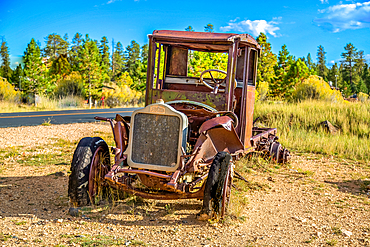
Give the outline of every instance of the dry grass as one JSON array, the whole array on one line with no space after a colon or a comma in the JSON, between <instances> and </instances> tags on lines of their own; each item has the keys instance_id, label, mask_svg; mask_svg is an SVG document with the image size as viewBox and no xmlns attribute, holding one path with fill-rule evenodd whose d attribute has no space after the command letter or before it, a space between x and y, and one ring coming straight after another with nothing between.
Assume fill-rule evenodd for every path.
<instances>
[{"instance_id":1,"label":"dry grass","mask_svg":"<svg viewBox=\"0 0 370 247\"><path fill-rule=\"evenodd\" d=\"M85 104L84 99L76 96L69 96L64 98L56 99L50 99L45 97L41 97L41 102L36 106L33 104L23 104L12 101L0 101L0 113L22 112L41 111L50 111L70 109L88 109L89 105ZM130 104L118 105L115 107L141 107L144 105L142 104L136 104L134 105ZM96 107L101 108L101 106L99 105ZM92 108L95 108L94 104Z\"/></svg>"},{"instance_id":2,"label":"dry grass","mask_svg":"<svg viewBox=\"0 0 370 247\"><path fill-rule=\"evenodd\" d=\"M278 134L282 143L287 147L293 151L315 153L327 155L333 155L339 158L348 158L356 160L366 161L370 161L370 155L368 151L370 144L370 103L333 103L322 101L306 101L299 103L278 103L257 102L255 109L255 117L260 117L261 121L257 124L260 126L274 127L278 129ZM340 130L335 135L325 132L319 125L319 123L327 120Z\"/></svg>"}]
</instances>

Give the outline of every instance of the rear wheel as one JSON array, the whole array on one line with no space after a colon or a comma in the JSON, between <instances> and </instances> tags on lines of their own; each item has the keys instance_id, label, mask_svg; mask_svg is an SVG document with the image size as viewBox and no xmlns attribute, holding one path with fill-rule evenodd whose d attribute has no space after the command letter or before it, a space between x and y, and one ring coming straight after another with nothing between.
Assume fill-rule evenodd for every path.
<instances>
[{"instance_id":1,"label":"rear wheel","mask_svg":"<svg viewBox=\"0 0 370 247\"><path fill-rule=\"evenodd\" d=\"M205 187L203 203L203 208L199 215L199 219L203 220L211 218L222 218L226 213L230 198L232 182L232 170L231 155L226 152L219 152L215 157L210 168L208 176Z\"/></svg>"},{"instance_id":2,"label":"rear wheel","mask_svg":"<svg viewBox=\"0 0 370 247\"><path fill-rule=\"evenodd\" d=\"M68 193L70 200L73 205L78 207L96 203L108 196L109 188L104 186L104 177L110 169L110 164L109 149L105 141L99 137L88 137L82 139L79 143L74 153L71 165L71 173L69 177L69 182Z\"/></svg>"},{"instance_id":3,"label":"rear wheel","mask_svg":"<svg viewBox=\"0 0 370 247\"><path fill-rule=\"evenodd\" d=\"M283 164L289 162L291 155L290 157L290 152L279 143L279 142L276 141L272 143L270 147L270 156L274 162L281 164Z\"/></svg>"}]
</instances>

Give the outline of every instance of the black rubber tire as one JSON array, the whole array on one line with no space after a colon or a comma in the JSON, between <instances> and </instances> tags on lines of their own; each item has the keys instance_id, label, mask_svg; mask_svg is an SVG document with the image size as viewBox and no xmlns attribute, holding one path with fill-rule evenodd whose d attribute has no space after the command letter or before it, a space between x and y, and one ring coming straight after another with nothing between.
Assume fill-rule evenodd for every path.
<instances>
[{"instance_id":1,"label":"black rubber tire","mask_svg":"<svg viewBox=\"0 0 370 247\"><path fill-rule=\"evenodd\" d=\"M218 217L222 217L222 203L224 199L223 197L224 185L227 178L229 167L231 164L231 160L232 158L230 154L226 152L219 152L215 157L211 165L205 187L204 194L203 202L203 206L202 210L200 214L205 214L212 218Z\"/></svg>"},{"instance_id":2,"label":"black rubber tire","mask_svg":"<svg viewBox=\"0 0 370 247\"><path fill-rule=\"evenodd\" d=\"M71 165L71 173L69 177L68 194L70 201L74 207L78 207L90 205L91 203L89 192L89 175L93 157L100 146L102 148L104 157L108 157L104 163L110 170L110 165L109 150L108 146L102 138L98 137L87 137L82 139L81 139L74 153L73 158Z\"/></svg>"}]
</instances>

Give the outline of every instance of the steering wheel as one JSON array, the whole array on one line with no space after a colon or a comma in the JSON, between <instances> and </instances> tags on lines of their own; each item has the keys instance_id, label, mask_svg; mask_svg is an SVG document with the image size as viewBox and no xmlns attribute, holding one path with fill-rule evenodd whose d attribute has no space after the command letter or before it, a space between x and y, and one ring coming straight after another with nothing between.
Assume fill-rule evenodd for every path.
<instances>
[{"instance_id":1,"label":"steering wheel","mask_svg":"<svg viewBox=\"0 0 370 247\"><path fill-rule=\"evenodd\" d=\"M218 92L225 92L225 88L220 89L219 87L221 86L226 87L226 75L224 78L220 79L214 78L211 72L213 71L221 73L227 75L227 72L223 71L224 70L213 69L209 69L204 71L200 74L200 82L210 89L216 94ZM209 73L211 77L211 84L205 81L203 77L206 73Z\"/></svg>"}]
</instances>

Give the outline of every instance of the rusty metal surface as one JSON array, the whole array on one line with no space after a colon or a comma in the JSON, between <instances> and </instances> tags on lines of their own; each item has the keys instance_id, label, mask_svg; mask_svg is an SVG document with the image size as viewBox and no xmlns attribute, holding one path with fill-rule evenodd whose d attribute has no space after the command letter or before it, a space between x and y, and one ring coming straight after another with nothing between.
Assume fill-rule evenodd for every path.
<instances>
[{"instance_id":1,"label":"rusty metal surface","mask_svg":"<svg viewBox=\"0 0 370 247\"><path fill-rule=\"evenodd\" d=\"M222 117L213 118L203 123L199 129L199 133L202 133L208 130L217 126L221 126L226 129L226 130L231 131L232 124L233 120L230 117L226 116L220 116Z\"/></svg>"},{"instance_id":2,"label":"rusty metal surface","mask_svg":"<svg viewBox=\"0 0 370 247\"><path fill-rule=\"evenodd\" d=\"M158 40L169 41L176 41L180 42L183 41L199 43L206 42L221 42L226 44L231 43L238 39L242 42L246 44L252 45L259 48L259 44L251 35L247 34L223 33L219 33L197 32L177 31L167 30L155 30L152 35L152 37Z\"/></svg>"},{"instance_id":3,"label":"rusty metal surface","mask_svg":"<svg viewBox=\"0 0 370 247\"><path fill-rule=\"evenodd\" d=\"M155 163L167 157L164 165L169 165L180 156L181 164L171 172L156 172L146 167L141 167L137 169L127 166L126 156L123 151L127 146L129 124L122 119L116 119L115 125L111 122L116 144L116 162L112 169L106 174L105 179L111 186L145 198L165 200L192 198L202 199L204 195L204 189L209 169L213 159L218 152L225 151L237 158L244 154L255 151L267 153L271 153L277 159L287 159L289 152L282 148L277 141L276 128L253 128L253 121L257 56L260 46L249 34L210 33L160 30L149 36L149 48L146 97L145 105L149 105L161 99L179 111L186 115L188 122L188 132L182 134L187 137L187 143L181 147L181 153L177 144L172 141L178 137L170 136L179 131L171 131L169 126L177 128L178 123L168 120L159 119L158 115L153 114L150 121L142 121L142 126L136 126L136 121L132 126L140 129L139 134L134 131L137 142L134 146L136 153L135 160L147 164ZM193 49L201 51L224 52L228 53L227 81L225 92L214 92L198 82L199 78L187 77L188 49ZM224 198L228 197L232 183L232 170L230 170L224 189ZM158 129L153 128L153 123L162 123ZM164 65L156 56L160 57L164 54ZM146 157L153 156L155 152L156 159L146 159ZM149 144L144 141L148 139L153 141ZM171 156L167 153L176 154Z\"/></svg>"},{"instance_id":4,"label":"rusty metal surface","mask_svg":"<svg viewBox=\"0 0 370 247\"><path fill-rule=\"evenodd\" d=\"M264 137L264 138L268 138L269 135L276 135L277 131L277 129L275 128L261 128L255 127L252 129L253 135L251 138L251 142L252 146L256 146L257 143Z\"/></svg>"},{"instance_id":5,"label":"rusty metal surface","mask_svg":"<svg viewBox=\"0 0 370 247\"><path fill-rule=\"evenodd\" d=\"M97 187L101 182L104 178L104 174L108 173L109 167L105 165L101 159L103 159L106 157L102 157L103 153L103 149L100 145L93 155L91 162L90 170L89 172L88 187L89 195L93 198L97 193L99 188Z\"/></svg>"},{"instance_id":6,"label":"rusty metal surface","mask_svg":"<svg viewBox=\"0 0 370 247\"><path fill-rule=\"evenodd\" d=\"M255 87L251 86L248 85L247 96L246 113L245 118L246 116L245 123L246 123L245 128L244 147L247 148L251 147L250 138L252 137L253 119L254 110L255 94Z\"/></svg>"},{"instance_id":7,"label":"rusty metal surface","mask_svg":"<svg viewBox=\"0 0 370 247\"><path fill-rule=\"evenodd\" d=\"M120 183L113 183L110 181L108 181L111 187L116 188L141 197L147 199L167 200L184 199L202 199L204 195L204 185L199 191L192 193L178 193L170 192L164 193L166 192L159 193L151 192L134 188L128 185Z\"/></svg>"},{"instance_id":8,"label":"rusty metal surface","mask_svg":"<svg viewBox=\"0 0 370 247\"><path fill-rule=\"evenodd\" d=\"M123 153L126 149L128 145L129 127L126 122L122 119L124 121L119 121L114 125L113 134L116 145L115 159L115 163L116 163L120 160L121 160Z\"/></svg>"},{"instance_id":9,"label":"rusty metal surface","mask_svg":"<svg viewBox=\"0 0 370 247\"><path fill-rule=\"evenodd\" d=\"M170 179L172 177L169 175L167 175L155 172L145 170L133 169L129 169L121 168L115 171L118 172L122 173L139 174L143 174L152 176L166 179Z\"/></svg>"},{"instance_id":10,"label":"rusty metal surface","mask_svg":"<svg viewBox=\"0 0 370 247\"><path fill-rule=\"evenodd\" d=\"M148 101L153 104L157 99L162 99L166 102L176 100L184 100L195 101L206 104L220 111L226 111L226 100L224 94L218 94L214 95L209 92L190 91L172 90L152 90L152 94Z\"/></svg>"},{"instance_id":11,"label":"rusty metal surface","mask_svg":"<svg viewBox=\"0 0 370 247\"><path fill-rule=\"evenodd\" d=\"M135 124L133 125L132 150L133 150L131 160L137 163L165 166L175 166L177 162L179 135L181 126L179 117L174 116L140 113L135 115Z\"/></svg>"},{"instance_id":12,"label":"rusty metal surface","mask_svg":"<svg viewBox=\"0 0 370 247\"><path fill-rule=\"evenodd\" d=\"M233 127L234 126L231 126L231 130L227 130L224 128L216 128L210 129L207 133L213 144L217 152L225 151L231 154L237 154L243 152L244 150L243 144L240 141Z\"/></svg>"}]
</instances>

